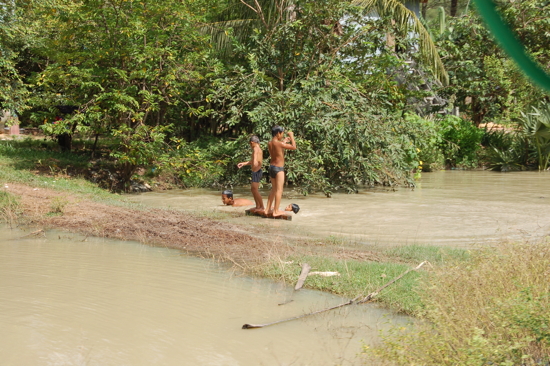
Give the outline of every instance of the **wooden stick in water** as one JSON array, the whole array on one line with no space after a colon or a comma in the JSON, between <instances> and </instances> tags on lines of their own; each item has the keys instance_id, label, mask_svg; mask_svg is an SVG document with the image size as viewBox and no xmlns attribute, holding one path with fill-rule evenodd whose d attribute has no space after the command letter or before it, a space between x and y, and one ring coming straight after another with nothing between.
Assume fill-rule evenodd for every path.
<instances>
[{"instance_id":1,"label":"wooden stick in water","mask_svg":"<svg viewBox=\"0 0 550 366\"><path fill-rule=\"evenodd\" d=\"M291 294L289 299L282 303L277 304L280 305L284 305L288 303L293 301L292 297L295 291L297 291L301 289L307 277L310 270L311 270L311 266L307 263L303 263L300 275L298 280L292 293Z\"/></svg>"},{"instance_id":2,"label":"wooden stick in water","mask_svg":"<svg viewBox=\"0 0 550 366\"><path fill-rule=\"evenodd\" d=\"M305 314L300 315L295 317L277 321L271 323L263 324L244 324L241 329L246 329L261 328L272 325L285 322L302 318L308 316L317 314L334 309L348 305L352 304L357 298L344 303L331 307Z\"/></svg>"},{"instance_id":3,"label":"wooden stick in water","mask_svg":"<svg viewBox=\"0 0 550 366\"><path fill-rule=\"evenodd\" d=\"M364 303L371 300L376 296L384 289L397 281L410 272L416 270L420 269L428 261L424 261L414 268L409 269L399 276L384 285L360 300L361 296L357 296L357 297L347 302L331 307L309 313L304 314L294 317L269 323L263 324L244 324L241 329L248 329L261 328L293 320L296 320L308 316L317 314L345 306L350 305L355 303L358 304Z\"/></svg>"}]
</instances>

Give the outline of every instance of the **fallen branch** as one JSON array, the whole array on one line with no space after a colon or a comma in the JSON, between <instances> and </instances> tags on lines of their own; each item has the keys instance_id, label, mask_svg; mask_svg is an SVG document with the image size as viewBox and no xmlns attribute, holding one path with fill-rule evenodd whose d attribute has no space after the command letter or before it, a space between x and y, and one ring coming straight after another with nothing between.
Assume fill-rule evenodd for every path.
<instances>
[{"instance_id":1,"label":"fallen branch","mask_svg":"<svg viewBox=\"0 0 550 366\"><path fill-rule=\"evenodd\" d=\"M271 323L263 324L244 324L241 329L246 329L261 328L280 323L298 319L308 316L317 314L344 306L353 304L357 299L357 298L353 299L348 301L349 302L344 303L328 308L309 313L300 315L295 317L277 321Z\"/></svg>"},{"instance_id":2,"label":"fallen branch","mask_svg":"<svg viewBox=\"0 0 550 366\"><path fill-rule=\"evenodd\" d=\"M43 229L40 229L38 230L23 236L18 239L21 239L29 237L37 236L41 234L43 235L41 236L45 236L45 233Z\"/></svg>"},{"instance_id":3,"label":"fallen branch","mask_svg":"<svg viewBox=\"0 0 550 366\"><path fill-rule=\"evenodd\" d=\"M365 297L357 302L359 304L364 303L371 300L376 296L384 289L397 281L410 272L413 271L420 269L423 265L427 263L427 261L424 261L414 268L411 268L406 271L399 276L395 278L391 281L387 283L375 291L369 294Z\"/></svg>"},{"instance_id":4,"label":"fallen branch","mask_svg":"<svg viewBox=\"0 0 550 366\"><path fill-rule=\"evenodd\" d=\"M294 290L296 291L301 289L307 277L310 270L311 270L311 266L309 264L305 263L303 263L300 275L296 285L295 286Z\"/></svg>"},{"instance_id":5,"label":"fallen branch","mask_svg":"<svg viewBox=\"0 0 550 366\"><path fill-rule=\"evenodd\" d=\"M277 304L280 305L284 305L288 303L293 301L292 297L294 293L295 292L301 289L308 275L311 268L310 264L304 263L303 262L301 272L299 276L299 278L291 295L289 299L282 303Z\"/></svg>"},{"instance_id":6,"label":"fallen branch","mask_svg":"<svg viewBox=\"0 0 550 366\"><path fill-rule=\"evenodd\" d=\"M304 317L313 315L345 306L353 304L359 304L364 303L371 300L376 296L384 289L397 281L410 272L420 269L424 264L428 263L426 260L414 268L409 269L400 275L368 295L362 299L358 301L356 301L362 297L357 295L357 297L344 303L331 307L309 313L304 314L294 317L269 323L263 324L244 324L241 329L248 329L261 328L293 320L296 320Z\"/></svg>"}]
</instances>

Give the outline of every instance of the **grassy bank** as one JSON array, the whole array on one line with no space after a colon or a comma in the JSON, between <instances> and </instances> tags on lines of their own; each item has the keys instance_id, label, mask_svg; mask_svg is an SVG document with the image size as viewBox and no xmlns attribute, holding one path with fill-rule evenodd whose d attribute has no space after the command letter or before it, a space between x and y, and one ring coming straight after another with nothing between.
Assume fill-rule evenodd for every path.
<instances>
[{"instance_id":1,"label":"grassy bank","mask_svg":"<svg viewBox=\"0 0 550 366\"><path fill-rule=\"evenodd\" d=\"M320 275L312 275L307 278L304 287L318 290L327 291L351 298L361 295L365 296L381 287L404 272L424 261L428 261L432 265L444 266L466 261L469 257L469 252L463 250L421 245L409 245L387 249L374 249L368 253L370 258L362 260L337 258L329 249L315 255L309 253L285 258L277 258L257 268L254 272L260 275L293 284L298 280L302 263L307 263L312 267L311 272L338 272L337 275L327 277ZM403 313L414 315L422 311L423 304L417 290L424 281L429 272L423 270L410 272L404 277L383 291L376 297L376 301L388 307ZM325 242L330 243L335 238L328 238ZM346 244L343 239L339 244Z\"/></svg>"},{"instance_id":2,"label":"grassy bank","mask_svg":"<svg viewBox=\"0 0 550 366\"><path fill-rule=\"evenodd\" d=\"M359 259L343 258L335 253L337 248L350 247L352 251L359 249L343 239L329 237L317 244L316 248L325 248L321 251L313 250L309 242L289 239L283 244L294 247L290 258L277 258L270 261L243 267L249 273L291 283L296 281L300 271L300 263L307 262L313 267L312 271L338 271L340 276L331 277L311 276L306 283L306 287L353 297L373 291L411 267L425 260L435 264L464 259L467 255L464 251L425 246L410 246L387 249L373 248L368 256ZM83 178L90 163L88 154L79 152L67 153L58 152L52 142L24 140L22 141L0 141L0 184L22 183L32 187L53 189L64 193L65 196L82 196L111 205L132 205L124 202L120 195L109 193ZM390 288L380 294L377 300L384 305L409 314L414 314L422 305L415 290L425 271L411 273ZM5 191L0 202L4 219L12 223L22 214L18 204L18 198ZM64 202L63 196L51 200L49 214L62 215ZM223 221L229 214L214 212L209 214L204 213L196 215Z\"/></svg>"},{"instance_id":3,"label":"grassy bank","mask_svg":"<svg viewBox=\"0 0 550 366\"><path fill-rule=\"evenodd\" d=\"M59 152L55 142L53 141L34 140L28 139L0 141L0 183L4 184L8 182L25 184L37 188L47 188L65 192L71 195L82 195L90 199L116 205L129 205L122 200L120 195L111 193L86 179L85 176L91 163L89 153L81 151L76 151L71 153Z\"/></svg>"},{"instance_id":4,"label":"grassy bank","mask_svg":"<svg viewBox=\"0 0 550 366\"><path fill-rule=\"evenodd\" d=\"M548 279L550 272L550 241L537 243L502 243L495 247L473 252L470 260L454 266L435 266L432 272L420 285L417 293L424 307L418 315L424 320L408 327L394 328L386 337L381 347L365 350L369 355L378 357L383 364L396 365L548 365L550 361L550 283Z\"/></svg>"}]
</instances>

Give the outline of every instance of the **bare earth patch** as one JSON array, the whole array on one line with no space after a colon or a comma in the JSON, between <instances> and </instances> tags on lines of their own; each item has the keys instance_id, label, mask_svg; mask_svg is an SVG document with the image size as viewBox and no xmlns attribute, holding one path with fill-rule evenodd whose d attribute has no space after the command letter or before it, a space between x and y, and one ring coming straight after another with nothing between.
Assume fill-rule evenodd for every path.
<instances>
[{"instance_id":1,"label":"bare earth patch","mask_svg":"<svg viewBox=\"0 0 550 366\"><path fill-rule=\"evenodd\" d=\"M42 188L34 188L20 184L10 184L6 190L20 197L25 217L30 226L47 229L55 228L80 233L85 235L137 241L147 244L183 250L190 253L236 262L255 262L268 260L271 255L287 255L292 249L277 238L267 242L264 238L252 236L239 227L229 223L193 216L181 211L154 209L141 210L99 203L82 197L70 197L66 193ZM51 213L54 207L62 205L62 213L56 214Z\"/></svg>"}]
</instances>

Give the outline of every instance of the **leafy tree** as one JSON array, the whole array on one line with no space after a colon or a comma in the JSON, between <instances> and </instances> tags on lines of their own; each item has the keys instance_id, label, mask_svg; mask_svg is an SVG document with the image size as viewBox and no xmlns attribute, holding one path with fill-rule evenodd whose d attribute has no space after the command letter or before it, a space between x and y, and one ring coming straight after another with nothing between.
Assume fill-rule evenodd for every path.
<instances>
[{"instance_id":1,"label":"leafy tree","mask_svg":"<svg viewBox=\"0 0 550 366\"><path fill-rule=\"evenodd\" d=\"M495 118L503 118L509 120L519 117L528 106L538 104L541 99L547 98L544 93L529 82L511 60L510 61L496 43L477 15L472 12L464 17L449 19L445 33L441 34L437 42L450 78L450 85L440 92L450 99L477 124ZM541 1L532 0L523 2L508 2L499 9L535 58L543 65L548 65L550 54L541 35L547 34L550 30L549 13L542 10L549 7Z\"/></svg>"},{"instance_id":2,"label":"leafy tree","mask_svg":"<svg viewBox=\"0 0 550 366\"><path fill-rule=\"evenodd\" d=\"M15 47L16 39L20 36L19 29L16 25L15 16L15 7L13 1L0 1L0 115L2 110L15 110L22 111L25 107L25 101L27 94L26 86L16 66L17 60L17 53Z\"/></svg>"},{"instance_id":3,"label":"leafy tree","mask_svg":"<svg viewBox=\"0 0 550 366\"><path fill-rule=\"evenodd\" d=\"M313 13L307 8L314 7L319 10L325 18L317 19L317 30L328 28L335 39L341 36L346 25L348 14L343 9L349 10L353 7L357 7L363 10L363 17L372 17L375 13L382 18L392 19L398 38L409 38L413 34L417 44L415 50L418 54L418 58L431 70L436 77L444 83L448 82L448 76L439 57L437 50L428 32L412 10L407 9L401 1L395 0L355 0L340 2L329 0L316 1L306 0L229 0L227 7L214 22L204 27L212 36L218 47L227 51L230 39L227 35L227 28L233 29L236 37L242 42L255 32L270 34L278 27L287 25L294 22L303 22L305 13L310 17ZM349 45L351 41L343 44Z\"/></svg>"},{"instance_id":4,"label":"leafy tree","mask_svg":"<svg viewBox=\"0 0 550 366\"><path fill-rule=\"evenodd\" d=\"M42 126L47 133L55 135L70 135L75 132L90 133L110 132L120 140L121 147L114 156L122 163L124 180L129 180L137 164L154 159L154 154L146 150L161 145L156 144L157 139L163 140L166 134L157 132L157 126L170 125L165 117L175 109L185 109L186 89L201 79L204 72L211 64L205 39L196 31L196 25L200 20L202 2L193 2L146 0L142 1L128 0L113 2L101 0L87 0L66 2L61 0L53 0L46 2L34 3L25 13L30 19L40 20L44 30L49 36L34 52L48 61L41 72L34 74L35 93L31 103L41 108L32 115L36 121L46 123ZM74 106L75 113L60 116L59 106ZM135 145L136 138L150 142L145 146Z\"/></svg>"}]
</instances>

